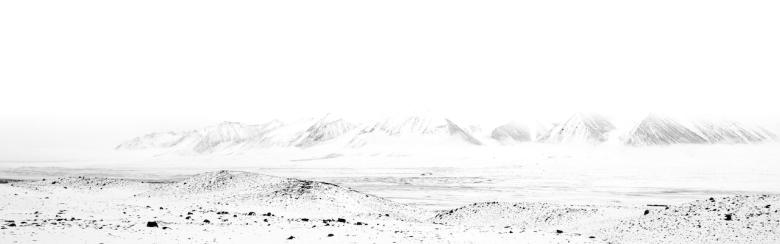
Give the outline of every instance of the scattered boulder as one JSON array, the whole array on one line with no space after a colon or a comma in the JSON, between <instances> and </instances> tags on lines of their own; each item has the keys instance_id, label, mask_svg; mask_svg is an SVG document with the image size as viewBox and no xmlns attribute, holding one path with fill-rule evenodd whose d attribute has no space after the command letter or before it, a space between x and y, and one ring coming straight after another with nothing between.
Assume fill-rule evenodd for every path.
<instances>
[{"instance_id":1,"label":"scattered boulder","mask_svg":"<svg viewBox=\"0 0 780 244\"><path fill-rule=\"evenodd\" d=\"M776 230L780 227L780 213L764 207L768 205L780 202L780 195L735 195L723 197L708 197L701 200L673 206L668 209L653 210L653 217L641 216L622 219L602 228L594 233L606 242L637 243L776 243L780 238Z\"/></svg>"},{"instance_id":2,"label":"scattered boulder","mask_svg":"<svg viewBox=\"0 0 780 244\"><path fill-rule=\"evenodd\" d=\"M158 223L155 221L149 221L148 223L147 221L146 227L156 227L154 228L158 227Z\"/></svg>"}]
</instances>

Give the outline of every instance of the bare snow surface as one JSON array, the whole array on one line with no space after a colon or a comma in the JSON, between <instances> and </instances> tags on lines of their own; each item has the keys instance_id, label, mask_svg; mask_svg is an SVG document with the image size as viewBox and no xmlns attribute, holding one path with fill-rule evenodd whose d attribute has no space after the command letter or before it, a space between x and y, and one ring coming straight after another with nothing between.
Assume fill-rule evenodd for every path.
<instances>
[{"instance_id":1,"label":"bare snow surface","mask_svg":"<svg viewBox=\"0 0 780 244\"><path fill-rule=\"evenodd\" d=\"M742 243L777 243L780 239L780 197L773 195L743 195L710 198L677 205L665 206L632 205L628 206L600 205L573 205L537 202L492 202L476 203L453 209L427 210L396 202L329 183L272 176L254 173L222 170L198 174L174 181L150 181L78 176L9 182L0 185L0 239L4 243L140 243L281 243L285 242L304 243L322 242L333 243L406 243L413 242L436 243Z\"/></svg>"}]
</instances>

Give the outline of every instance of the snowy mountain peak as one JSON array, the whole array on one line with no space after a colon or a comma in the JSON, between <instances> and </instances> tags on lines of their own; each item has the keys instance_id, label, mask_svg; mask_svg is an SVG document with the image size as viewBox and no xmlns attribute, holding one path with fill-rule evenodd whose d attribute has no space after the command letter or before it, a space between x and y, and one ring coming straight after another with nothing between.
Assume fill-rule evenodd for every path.
<instances>
[{"instance_id":1,"label":"snowy mountain peak","mask_svg":"<svg viewBox=\"0 0 780 244\"><path fill-rule=\"evenodd\" d=\"M246 125L235 122L223 122L217 125L206 128L199 132L202 136L200 141L194 146L193 150L198 153L211 152L220 146L227 146L242 143L258 137L262 132L258 126L254 125Z\"/></svg>"},{"instance_id":2,"label":"snowy mountain peak","mask_svg":"<svg viewBox=\"0 0 780 244\"><path fill-rule=\"evenodd\" d=\"M671 118L654 114L650 114L638 124L635 128L630 131L625 140L625 144L637 146L646 145L652 145L685 144L692 143L696 144L708 142L706 138L699 134L688 126Z\"/></svg>"},{"instance_id":3,"label":"snowy mountain peak","mask_svg":"<svg viewBox=\"0 0 780 244\"><path fill-rule=\"evenodd\" d=\"M701 135L709 140L710 143L743 144L759 143L768 141L772 141L776 139L776 135L760 127L744 125L735 121L721 120L714 121L698 121L695 125Z\"/></svg>"},{"instance_id":4,"label":"snowy mountain peak","mask_svg":"<svg viewBox=\"0 0 780 244\"><path fill-rule=\"evenodd\" d=\"M772 133L760 127L744 125L735 121L725 120L699 120L689 121L673 119L669 117L652 114L643 119L625 138L625 144L634 146L653 145L686 144L748 144L766 142L775 140L776 136Z\"/></svg>"},{"instance_id":5,"label":"snowy mountain peak","mask_svg":"<svg viewBox=\"0 0 780 244\"><path fill-rule=\"evenodd\" d=\"M371 126L364 128L363 132L369 132L380 131L390 135L413 134L431 134L446 128L446 122L442 119L436 119L431 117L411 116L412 117L398 118L391 118Z\"/></svg>"},{"instance_id":6,"label":"snowy mountain peak","mask_svg":"<svg viewBox=\"0 0 780 244\"><path fill-rule=\"evenodd\" d=\"M481 145L482 143L467 131L451 120L443 117L427 115L429 116L414 116L394 118L390 118L380 122L369 124L361 129L357 134L350 142L351 147L358 147L373 143L380 144L389 143L386 141L396 141L400 138L425 138L430 139L437 138L442 141L465 142L468 144Z\"/></svg>"},{"instance_id":7,"label":"snowy mountain peak","mask_svg":"<svg viewBox=\"0 0 780 244\"><path fill-rule=\"evenodd\" d=\"M193 137L197 137L198 135L196 131L188 131L184 132L174 132L152 133L142 136L134 138L119 145L114 149L121 150L137 150L161 148L167 148L174 147Z\"/></svg>"},{"instance_id":8,"label":"snowy mountain peak","mask_svg":"<svg viewBox=\"0 0 780 244\"><path fill-rule=\"evenodd\" d=\"M299 137L296 141L295 146L300 147L308 147L316 145L322 142L331 140L343 135L357 127L355 125L340 118L336 118L331 115L327 115L316 122L299 135Z\"/></svg>"},{"instance_id":9,"label":"snowy mountain peak","mask_svg":"<svg viewBox=\"0 0 780 244\"><path fill-rule=\"evenodd\" d=\"M497 127L491 132L491 138L502 142L506 141L527 142L533 140L530 130L528 126L515 122L511 122Z\"/></svg>"},{"instance_id":10,"label":"snowy mountain peak","mask_svg":"<svg viewBox=\"0 0 780 244\"><path fill-rule=\"evenodd\" d=\"M556 126L551 129L549 135L542 139L544 141L554 143L598 143L606 141L609 133L615 130L615 126L607 119L601 115L595 114L578 113L569 118L567 121L562 124Z\"/></svg>"},{"instance_id":11,"label":"snowy mountain peak","mask_svg":"<svg viewBox=\"0 0 780 244\"><path fill-rule=\"evenodd\" d=\"M476 145L481 145L483 144L468 132L464 130L459 126L450 120L449 119L445 119L448 125L448 127L450 135L453 135L459 137L469 143Z\"/></svg>"}]
</instances>

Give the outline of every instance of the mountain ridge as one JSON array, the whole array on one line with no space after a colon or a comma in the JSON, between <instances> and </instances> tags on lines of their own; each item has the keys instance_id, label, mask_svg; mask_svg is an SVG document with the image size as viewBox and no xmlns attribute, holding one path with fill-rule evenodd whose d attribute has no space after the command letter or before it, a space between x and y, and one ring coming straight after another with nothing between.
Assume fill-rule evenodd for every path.
<instances>
[{"instance_id":1,"label":"mountain ridge","mask_svg":"<svg viewBox=\"0 0 780 244\"><path fill-rule=\"evenodd\" d=\"M653 146L683 144L753 144L776 141L777 135L764 128L729 120L682 120L650 113L626 131L620 131L607 117L592 113L577 113L561 123L545 125L531 125L527 123L511 122L499 125L483 134L476 135L482 127L472 124L465 126L443 116L421 115L387 118L383 120L356 123L330 114L318 119L309 119L291 122L273 120L260 124L245 124L237 122L225 122L195 130L152 133L130 139L116 146L115 150L137 150L160 149L176 152L189 152L197 154L207 154L228 151L241 151L279 147L304 149L326 145L349 148L359 148L374 145L388 149L397 146L424 147L453 144L480 146L492 144L519 143L575 144L597 145L610 141L629 146Z\"/></svg>"}]
</instances>

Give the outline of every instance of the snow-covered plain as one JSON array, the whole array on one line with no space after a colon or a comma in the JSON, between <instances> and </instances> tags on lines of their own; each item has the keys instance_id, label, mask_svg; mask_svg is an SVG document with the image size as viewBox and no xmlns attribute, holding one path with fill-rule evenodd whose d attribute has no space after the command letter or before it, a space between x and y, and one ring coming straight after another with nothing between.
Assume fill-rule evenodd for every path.
<instances>
[{"instance_id":1,"label":"snow-covered plain","mask_svg":"<svg viewBox=\"0 0 780 244\"><path fill-rule=\"evenodd\" d=\"M66 240L74 242L250 242L261 240L272 242L300 241L349 242L582 242L744 242L771 243L778 240L778 215L774 206L780 206L773 194L780 194L780 147L773 143L754 145L679 145L659 147L635 147L620 145L570 145L530 143L500 146L447 146L400 150L394 152L362 150L287 149L258 154L222 155L172 155L149 158L120 152L114 158L65 162L5 162L0 165L0 179L24 180L0 185L4 198L0 208L2 220L14 220L15 226L1 229L2 239L20 242ZM372 200L335 196L330 202L342 207L327 207L320 211L309 211L313 205L291 196L280 204L267 196L261 201L249 201L241 195L279 190L290 193L306 192L310 189L298 184L251 187L244 183L206 193L176 192L165 184L182 184L205 172L217 172L224 169L273 176L329 183L372 196ZM692 220L674 211L679 208L707 215L690 226L692 232L661 233L658 228ZM456 223L449 217L435 215L475 203L500 202L500 209L490 204L477 206L469 215L458 215ZM730 199L738 195L751 196L721 208L700 207L708 198ZM78 177L97 177L95 182L105 182L102 178L121 179L119 184L111 181L105 186L83 181ZM735 222L716 222L735 209ZM251 216L248 212L275 213L275 217ZM158 221L160 228L145 227L147 221ZM347 223L325 223L331 219L345 218ZM53 181L70 182L67 190ZM197 221L183 219L192 211ZM758 210L763 222L753 223ZM659 216L648 220L645 210ZM717 236L728 230L733 236ZM328 192L318 192L319 196L328 196ZM230 213L223 216L215 213L222 211ZM355 225L358 220L369 225ZM389 212L392 218L380 217ZM263 185L273 181L259 180ZM211 224L201 223L207 217ZM536 216L529 221L523 216Z\"/></svg>"}]
</instances>

